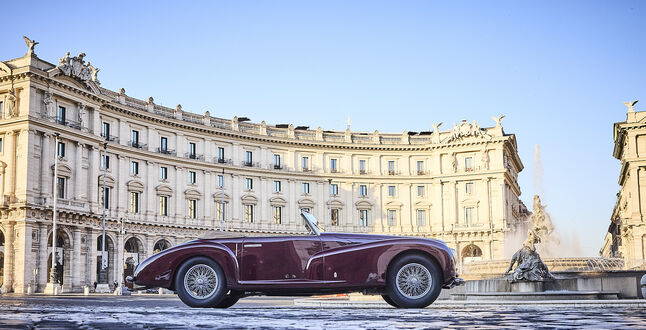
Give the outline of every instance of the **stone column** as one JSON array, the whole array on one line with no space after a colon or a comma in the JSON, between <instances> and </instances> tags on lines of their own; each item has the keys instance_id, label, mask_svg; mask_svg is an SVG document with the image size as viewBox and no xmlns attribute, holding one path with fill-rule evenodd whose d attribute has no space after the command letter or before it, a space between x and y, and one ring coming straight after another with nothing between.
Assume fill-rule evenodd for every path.
<instances>
[{"instance_id":1,"label":"stone column","mask_svg":"<svg viewBox=\"0 0 646 330\"><path fill-rule=\"evenodd\" d=\"M84 192L82 190L82 185L87 176L83 174L82 158L83 150L83 144L77 141L76 144L75 164L74 165L75 167L73 175L74 175L74 200L84 200L87 198L87 194L85 197L81 196Z\"/></svg>"},{"instance_id":2,"label":"stone column","mask_svg":"<svg viewBox=\"0 0 646 330\"><path fill-rule=\"evenodd\" d=\"M27 292L27 287L33 277L33 269L35 260L31 254L32 236L31 229L31 225L23 220L13 226L12 244L13 248L12 259L13 259L11 276L12 278L13 292L22 294Z\"/></svg>"},{"instance_id":3,"label":"stone column","mask_svg":"<svg viewBox=\"0 0 646 330\"><path fill-rule=\"evenodd\" d=\"M117 236L117 241L115 245L115 266L114 268L116 272L115 278L119 284L123 282L122 274L125 262L124 258L125 246L125 234L121 234L120 231ZM126 231L128 230L126 226ZM144 260L139 260L140 262Z\"/></svg>"},{"instance_id":4,"label":"stone column","mask_svg":"<svg viewBox=\"0 0 646 330\"><path fill-rule=\"evenodd\" d=\"M81 270L81 266L82 262L81 257L81 229L78 227L73 227L73 243L72 247L73 251L71 263L72 277L72 286L73 290L80 289L81 285L81 276L84 274Z\"/></svg>"},{"instance_id":5,"label":"stone column","mask_svg":"<svg viewBox=\"0 0 646 330\"><path fill-rule=\"evenodd\" d=\"M13 242L14 234L14 223L5 222L4 228L5 230L5 239L4 262L4 275L2 289L2 293L11 292L13 289L13 278L14 274L13 270L14 260L14 246Z\"/></svg>"},{"instance_id":6,"label":"stone column","mask_svg":"<svg viewBox=\"0 0 646 330\"><path fill-rule=\"evenodd\" d=\"M231 212L230 216L231 218L231 224L233 225L235 220L240 220L241 223L244 218L240 216L241 214L241 202L240 198L241 194L238 192L241 190L240 183L240 179L238 175L232 173L232 177L230 185L231 196L230 194Z\"/></svg>"},{"instance_id":7,"label":"stone column","mask_svg":"<svg viewBox=\"0 0 646 330\"><path fill-rule=\"evenodd\" d=\"M287 179L285 188L287 189L288 199L286 207L285 206L287 224L291 227L295 227L297 222L295 217L299 216L298 214L298 205L296 201L296 182L292 179Z\"/></svg>"},{"instance_id":8,"label":"stone column","mask_svg":"<svg viewBox=\"0 0 646 330\"><path fill-rule=\"evenodd\" d=\"M39 256L39 264L37 265L38 271L38 291L43 291L48 280L47 276L47 272L50 266L48 264L48 225L41 223L39 226Z\"/></svg>"},{"instance_id":9,"label":"stone column","mask_svg":"<svg viewBox=\"0 0 646 330\"><path fill-rule=\"evenodd\" d=\"M374 183L373 187L370 187L374 194L375 203L374 204L374 209L370 211L371 215L368 217L374 219L374 224L375 232L382 233L384 232L384 222L387 216L384 212L383 205L383 197L382 184L378 183Z\"/></svg>"},{"instance_id":10,"label":"stone column","mask_svg":"<svg viewBox=\"0 0 646 330\"><path fill-rule=\"evenodd\" d=\"M117 158L118 172L115 176L115 187L118 193L116 200L116 216L119 216L120 213L125 211L128 207L127 198L128 191L127 190L126 181L128 180L129 166L129 159L123 156L119 155L115 158Z\"/></svg>"},{"instance_id":11,"label":"stone column","mask_svg":"<svg viewBox=\"0 0 646 330\"><path fill-rule=\"evenodd\" d=\"M213 210L212 212L213 202L213 197L212 199L213 189L216 185L213 181L213 173L209 171L203 171L203 177L202 190L204 194L202 202L201 200L203 212L202 214L204 221L203 225L212 227Z\"/></svg>"},{"instance_id":12,"label":"stone column","mask_svg":"<svg viewBox=\"0 0 646 330\"><path fill-rule=\"evenodd\" d=\"M51 158L50 152L51 146L51 134L47 133L42 133L41 152L42 150L41 159L41 196L43 199L43 203L47 204L45 199L51 197L51 190L53 187L53 182L50 177L51 170L50 166Z\"/></svg>"},{"instance_id":13,"label":"stone column","mask_svg":"<svg viewBox=\"0 0 646 330\"><path fill-rule=\"evenodd\" d=\"M184 223L185 216L184 209L184 204L186 203L183 190L185 180L183 168L180 167L176 167L176 172L175 183L176 187L174 195L175 199L175 213L176 223Z\"/></svg>"},{"instance_id":14,"label":"stone column","mask_svg":"<svg viewBox=\"0 0 646 330\"><path fill-rule=\"evenodd\" d=\"M100 252L101 251L97 251L97 246L98 238L100 234L100 231L90 229L90 234L91 240L88 245L88 251L90 263L89 264L89 281L88 285L93 288L94 282L98 282L97 273L97 258Z\"/></svg>"}]
</instances>

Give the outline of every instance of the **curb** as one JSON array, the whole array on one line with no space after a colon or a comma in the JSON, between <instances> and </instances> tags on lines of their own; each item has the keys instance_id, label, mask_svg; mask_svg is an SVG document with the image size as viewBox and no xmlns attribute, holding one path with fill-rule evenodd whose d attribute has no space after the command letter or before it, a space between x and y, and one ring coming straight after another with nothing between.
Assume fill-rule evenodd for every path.
<instances>
[{"instance_id":1,"label":"curb","mask_svg":"<svg viewBox=\"0 0 646 330\"><path fill-rule=\"evenodd\" d=\"M646 307L646 300L640 299L627 299L625 300L552 300L530 301L464 301L438 300L426 308L435 309L460 308L489 307L516 307L521 306L545 308L554 307L577 307L588 308L592 307L596 308L619 307L638 307L642 308ZM328 299L304 298L294 300L294 305L302 307L333 308L394 308L383 301L354 301L346 299Z\"/></svg>"}]
</instances>

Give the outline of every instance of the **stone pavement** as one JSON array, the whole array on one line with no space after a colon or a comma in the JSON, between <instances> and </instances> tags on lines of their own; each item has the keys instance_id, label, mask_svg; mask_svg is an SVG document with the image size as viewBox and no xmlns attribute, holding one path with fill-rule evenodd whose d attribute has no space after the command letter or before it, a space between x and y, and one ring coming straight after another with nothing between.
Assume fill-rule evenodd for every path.
<instances>
[{"instance_id":1,"label":"stone pavement","mask_svg":"<svg viewBox=\"0 0 646 330\"><path fill-rule=\"evenodd\" d=\"M37 295L24 297L2 295L0 299L0 329L59 329L72 328L95 329L179 329L186 329L203 327L228 329L259 328L283 328L306 329L332 328L337 329L371 328L384 329L411 328L552 328L570 329L574 328L597 329L628 328L646 328L646 308L616 304L612 307L556 307L548 305L515 305L481 306L476 304L455 308L448 306L423 309L395 309L383 306L375 306L371 308L336 308L300 307L294 305L294 298L276 297L252 297L243 299L232 308L224 310L214 309L194 309L187 307L174 296L147 295L126 297L118 296L66 296L50 297Z\"/></svg>"}]
</instances>

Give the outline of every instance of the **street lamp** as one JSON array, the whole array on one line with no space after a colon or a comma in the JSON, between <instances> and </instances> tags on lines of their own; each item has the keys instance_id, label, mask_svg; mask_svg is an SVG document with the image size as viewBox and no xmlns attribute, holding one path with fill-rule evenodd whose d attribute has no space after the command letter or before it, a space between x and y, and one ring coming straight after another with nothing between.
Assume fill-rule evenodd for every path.
<instances>
[{"instance_id":1,"label":"street lamp","mask_svg":"<svg viewBox=\"0 0 646 330\"><path fill-rule=\"evenodd\" d=\"M130 291L128 289L124 284L123 279L124 281L124 272L125 258L125 254L123 251L121 254L121 259L119 283L119 288L116 288L118 295L130 295ZM120 234L122 237L122 242L125 237L126 230L125 232L125 224L127 220L128 212L126 210L126 218L120 218L121 229L120 230ZM120 246L119 249L123 249L125 247Z\"/></svg>"},{"instance_id":2,"label":"street lamp","mask_svg":"<svg viewBox=\"0 0 646 330\"><path fill-rule=\"evenodd\" d=\"M105 254L106 237L105 232L106 202L108 199L106 191L107 162L107 142L103 142L103 153L102 164L103 168L102 205L102 240L101 263L101 269L99 275L99 284L97 287L96 291L105 293L110 291L109 286L107 282L107 267L108 261Z\"/></svg>"},{"instance_id":3,"label":"street lamp","mask_svg":"<svg viewBox=\"0 0 646 330\"><path fill-rule=\"evenodd\" d=\"M58 153L60 133L56 132L55 135L55 144L56 152L55 150L54 171L53 196L53 214L52 237L52 260L49 279L45 289L45 294L58 295L61 288L58 282L58 276L56 268L57 225L57 213L58 183L58 161L59 153Z\"/></svg>"}]
</instances>

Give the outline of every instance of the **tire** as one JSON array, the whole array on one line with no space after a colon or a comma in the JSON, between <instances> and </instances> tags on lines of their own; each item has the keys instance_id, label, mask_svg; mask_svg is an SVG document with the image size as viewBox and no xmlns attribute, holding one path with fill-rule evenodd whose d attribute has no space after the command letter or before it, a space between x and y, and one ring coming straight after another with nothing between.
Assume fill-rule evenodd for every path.
<instances>
[{"instance_id":1,"label":"tire","mask_svg":"<svg viewBox=\"0 0 646 330\"><path fill-rule=\"evenodd\" d=\"M382 295L383 300L393 307L398 308L399 308L399 306L395 304L389 296L385 294Z\"/></svg>"},{"instance_id":2,"label":"tire","mask_svg":"<svg viewBox=\"0 0 646 330\"><path fill-rule=\"evenodd\" d=\"M436 300L440 293L442 284L442 277L439 266L432 260L422 255L415 254L403 256L393 261L390 266L387 275L386 294L398 308L423 308L428 306Z\"/></svg>"},{"instance_id":3,"label":"tire","mask_svg":"<svg viewBox=\"0 0 646 330\"><path fill-rule=\"evenodd\" d=\"M232 306L238 302L241 296L233 294L229 294L224 297L219 303L213 306L213 308L228 308Z\"/></svg>"},{"instance_id":4,"label":"tire","mask_svg":"<svg viewBox=\"0 0 646 330\"><path fill-rule=\"evenodd\" d=\"M194 257L185 262L179 267L175 281L175 288L180 299L187 305L191 307L205 308L218 305L225 298L227 291L226 279L220 266L214 261L205 257Z\"/></svg>"}]
</instances>

